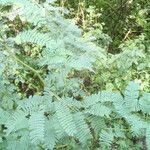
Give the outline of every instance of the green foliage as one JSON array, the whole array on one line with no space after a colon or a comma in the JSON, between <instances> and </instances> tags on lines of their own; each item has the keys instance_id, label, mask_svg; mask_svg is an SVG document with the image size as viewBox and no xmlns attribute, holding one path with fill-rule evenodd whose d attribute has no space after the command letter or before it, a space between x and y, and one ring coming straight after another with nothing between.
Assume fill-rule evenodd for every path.
<instances>
[{"instance_id":1,"label":"green foliage","mask_svg":"<svg viewBox=\"0 0 150 150\"><path fill-rule=\"evenodd\" d=\"M107 53L105 58L98 60L95 66L96 74L88 74L86 78L83 73L84 78L90 79L90 83L86 88L88 91L93 92L98 91L100 87L102 90L109 89L119 90L123 90L130 80L138 80L142 85L143 90L149 91L149 55L149 30L149 1L128 1L124 0L112 1L108 1L104 0L100 1L85 1L77 0L75 1L61 0L59 5L63 6L67 6L69 8L73 8L69 16L74 17L76 23L83 28L84 32L84 36L89 38L100 47L105 49ZM123 63L127 61L129 63Z\"/></svg>"},{"instance_id":2,"label":"green foliage","mask_svg":"<svg viewBox=\"0 0 150 150\"><path fill-rule=\"evenodd\" d=\"M18 105L16 109L11 112L6 112L1 108L2 114L6 113L5 117L1 119L2 124L6 126L6 134L2 135L2 139L7 142L6 147L9 147L9 140L11 136L12 140L18 148L19 142L23 142L26 144L22 144L21 149L31 149L35 145L39 149L40 147L53 149L55 147L57 150L57 145L62 144L60 140L69 136L71 139L68 139L67 146L74 146L69 144L71 140L78 140L83 144L80 146L84 146L87 143L88 139L93 139L98 140L99 138L99 143L98 147L102 147L106 146L108 150L115 142L119 150L120 145L123 148L119 143L122 138L126 141L126 135L128 130L131 130L132 136L137 136L142 137L146 136L146 139L149 139L149 132L148 128L150 124L147 120L145 110L142 106L142 111L139 115L139 110L133 109L129 109L128 104L130 100L132 108L134 108L141 103L142 98L139 99L139 93L140 87L138 83L131 82L127 87L123 98L119 93L113 92L102 92L93 96L87 96L81 103L77 105L74 98L74 103L65 103L66 98L60 99L52 102L50 96L47 100L47 95L39 96L38 97L34 96L29 99L18 100ZM125 128L124 124L119 124L111 120L116 118L120 119L122 118L129 124L129 128ZM109 112L113 112L116 116L115 118L111 117L110 119L111 113ZM94 118L89 120L88 117L94 117L98 116L94 122ZM142 97L144 97L149 93L144 93ZM147 140L147 144L149 148L149 140ZM147 102L150 98L148 96L146 100ZM131 103L135 100L138 103ZM20 136L19 140L15 135ZM104 122L103 125L101 124L103 119ZM108 126L107 124L108 120L110 122ZM122 125L121 129L118 125ZM48 106L46 101L50 104ZM16 148L13 143L14 149ZM144 130L146 129L146 135ZM118 138L117 142L115 139ZM82 108L82 111L79 109ZM96 99L96 101L92 101ZM7 119L5 122L5 118ZM26 145L27 141L28 145Z\"/></svg>"},{"instance_id":3,"label":"green foliage","mask_svg":"<svg viewBox=\"0 0 150 150\"><path fill-rule=\"evenodd\" d=\"M120 45L120 47L122 51L118 54L108 54L107 58L103 60L98 60L96 63L95 70L99 70L96 74L92 75L91 76L93 85L94 83L96 87L98 86L103 88L101 89L116 89L122 91L128 83L128 82L132 80L137 80L140 84L141 82L142 89L149 92L150 79L149 76L149 69L150 65L149 60L149 46L147 47L145 43L145 37L146 36L142 35L137 38L138 39L130 40L129 40L124 43Z\"/></svg>"},{"instance_id":4,"label":"green foliage","mask_svg":"<svg viewBox=\"0 0 150 150\"><path fill-rule=\"evenodd\" d=\"M82 34L82 30L78 28L72 20L63 18L67 13L64 8L56 7L53 1L20 0L0 0L1 15L0 22L1 26L0 35L0 111L0 149L17 150L46 150L61 149L72 150L117 149L127 149L132 148L137 150L145 147L150 150L150 133L149 129L150 123L150 106L150 100L148 72L149 63L147 63L149 58L146 54L149 53L148 48L143 43L145 36L141 36L137 39L126 42L120 46L122 52L114 55L106 53L105 48L109 45L110 38L100 30L95 30L95 26L90 33L90 26L93 23L90 17L94 10L92 8L88 10L89 16L86 17L91 21L89 26L84 25L88 32L87 34ZM86 73L90 75L104 74L107 85L101 84L102 88L90 90L85 87L85 80L81 75ZM145 76L139 75L142 83L132 81L127 84L128 80L136 78L127 78L126 82L113 80L116 76L128 73L127 71L136 75L143 72ZM108 69L113 78L109 81ZM101 35L102 44L98 40L98 35ZM101 74L97 73L98 67L101 69ZM114 86L108 89L110 83ZM129 63L123 63L127 59ZM99 33L94 37L92 34Z\"/></svg>"},{"instance_id":5,"label":"green foliage","mask_svg":"<svg viewBox=\"0 0 150 150\"><path fill-rule=\"evenodd\" d=\"M135 0L137 1L131 0L110 0L112 1L106 0L93 0L95 1L87 0L59 0L59 5L68 7L72 12L70 16L75 18L76 22L86 31L90 28L97 28L98 26L98 29L103 27L103 31L110 36L112 40L108 48L109 52L113 53L117 53L121 50L118 47L122 42L128 39L132 39L144 32L145 34L146 32L148 39L150 34L149 25L149 16L150 4L149 0ZM99 39L100 41L104 34L103 33L99 35Z\"/></svg>"}]
</instances>

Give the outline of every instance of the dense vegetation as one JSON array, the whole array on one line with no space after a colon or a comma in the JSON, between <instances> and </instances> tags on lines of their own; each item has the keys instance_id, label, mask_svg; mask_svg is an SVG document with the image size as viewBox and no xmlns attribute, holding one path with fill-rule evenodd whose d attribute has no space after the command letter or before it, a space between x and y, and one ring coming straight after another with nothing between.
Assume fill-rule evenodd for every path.
<instances>
[{"instance_id":1,"label":"dense vegetation","mask_svg":"<svg viewBox=\"0 0 150 150\"><path fill-rule=\"evenodd\" d=\"M105 0L57 0L0 0L0 23L1 27L0 32L0 114L0 150L87 150L150 150L150 46L150 2L147 0L113 0L109 1Z\"/></svg>"}]
</instances>

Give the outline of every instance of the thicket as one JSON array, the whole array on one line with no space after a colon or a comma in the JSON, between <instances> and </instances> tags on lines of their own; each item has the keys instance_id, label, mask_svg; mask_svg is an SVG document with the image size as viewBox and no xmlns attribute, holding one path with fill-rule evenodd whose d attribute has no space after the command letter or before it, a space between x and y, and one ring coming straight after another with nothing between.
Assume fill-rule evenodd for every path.
<instances>
[{"instance_id":1,"label":"thicket","mask_svg":"<svg viewBox=\"0 0 150 150\"><path fill-rule=\"evenodd\" d=\"M107 57L106 61L98 60L99 62L94 66L96 69L96 74L93 75L88 73L88 75L86 78L89 81L87 85L90 85L87 87L91 92L97 91L97 88L106 89L123 90L129 81L137 79L142 82L144 90L149 92L150 82L149 71L150 65L149 61L150 53L149 47L150 39L150 29L149 31L150 23L149 19L150 11L150 2L147 0L132 1L132 0L127 1L125 0L114 0L110 1L102 0L87 1L81 0L60 0L59 5L63 7L68 7L72 14L67 16L75 19L76 24L82 28L84 32L84 36L88 36L100 47L105 49ZM127 61L129 63L123 63ZM85 72L83 76L85 77Z\"/></svg>"},{"instance_id":2,"label":"thicket","mask_svg":"<svg viewBox=\"0 0 150 150\"><path fill-rule=\"evenodd\" d=\"M150 73L149 16L149 1L137 1L137 3L132 1L114 0L109 2L105 1L89 1L63 0L59 1L51 0L42 1L34 0L0 0L0 23L1 27L0 32L0 150L7 150L81 150L124 150L128 149L137 150L146 150L150 148Z\"/></svg>"}]
</instances>

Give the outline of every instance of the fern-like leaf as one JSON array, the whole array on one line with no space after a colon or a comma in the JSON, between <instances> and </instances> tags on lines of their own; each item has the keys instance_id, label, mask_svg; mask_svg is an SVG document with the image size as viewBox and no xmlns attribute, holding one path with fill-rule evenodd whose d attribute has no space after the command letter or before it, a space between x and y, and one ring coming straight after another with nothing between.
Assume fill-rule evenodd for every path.
<instances>
[{"instance_id":1,"label":"fern-like leaf","mask_svg":"<svg viewBox=\"0 0 150 150\"><path fill-rule=\"evenodd\" d=\"M27 128L27 117L26 119L27 113L23 112L25 111L18 110L13 114L12 115L9 119L8 117L8 122L6 124L7 130L6 131L8 136L11 132L12 132L16 131L20 129Z\"/></svg>"},{"instance_id":2,"label":"fern-like leaf","mask_svg":"<svg viewBox=\"0 0 150 150\"><path fill-rule=\"evenodd\" d=\"M53 150L55 145L57 141L57 137L55 136L57 136L55 131L54 124L53 120L51 118L48 122L48 119L45 124L46 129L45 130L45 139L44 144L46 149L48 149Z\"/></svg>"},{"instance_id":3,"label":"fern-like leaf","mask_svg":"<svg viewBox=\"0 0 150 150\"><path fill-rule=\"evenodd\" d=\"M139 109L139 101L138 103L139 91L140 87L138 83L132 82L130 82L127 87L125 91L125 95L124 102L125 100L125 105L129 111L138 111Z\"/></svg>"},{"instance_id":4,"label":"fern-like leaf","mask_svg":"<svg viewBox=\"0 0 150 150\"><path fill-rule=\"evenodd\" d=\"M150 114L150 93L144 93L143 95L139 100L140 110L142 110L142 112L149 114Z\"/></svg>"},{"instance_id":5,"label":"fern-like leaf","mask_svg":"<svg viewBox=\"0 0 150 150\"><path fill-rule=\"evenodd\" d=\"M95 104L100 101L100 93L96 94L94 94L89 96L85 98L84 102L84 106L88 108L89 107Z\"/></svg>"},{"instance_id":6,"label":"fern-like leaf","mask_svg":"<svg viewBox=\"0 0 150 150\"><path fill-rule=\"evenodd\" d=\"M108 117L111 112L111 109L105 106L100 103L98 103L94 105L89 108L86 112L91 114L94 115L104 117L102 116L107 116Z\"/></svg>"},{"instance_id":7,"label":"fern-like leaf","mask_svg":"<svg viewBox=\"0 0 150 150\"><path fill-rule=\"evenodd\" d=\"M6 111L4 111L1 107L0 109L0 124L5 124L10 116L10 114Z\"/></svg>"},{"instance_id":8,"label":"fern-like leaf","mask_svg":"<svg viewBox=\"0 0 150 150\"><path fill-rule=\"evenodd\" d=\"M64 103L58 102L60 103L56 103L55 106L56 111L56 115L60 124L65 131L68 135L72 136L77 133L77 130L75 124L73 120L73 117L69 109L69 108L64 105L62 104Z\"/></svg>"},{"instance_id":9,"label":"fern-like leaf","mask_svg":"<svg viewBox=\"0 0 150 150\"><path fill-rule=\"evenodd\" d=\"M82 113L75 113L73 116L77 129L77 133L75 135L79 140L80 142L85 144L85 143L88 139L92 138L90 131L87 124L86 123L84 119L85 119L85 118Z\"/></svg>"},{"instance_id":10,"label":"fern-like leaf","mask_svg":"<svg viewBox=\"0 0 150 150\"><path fill-rule=\"evenodd\" d=\"M100 140L99 138L100 142L101 143L102 143L108 146L109 146L113 143L114 137L114 132L113 134L112 129L108 129L108 131L102 130L100 134Z\"/></svg>"},{"instance_id":11,"label":"fern-like leaf","mask_svg":"<svg viewBox=\"0 0 150 150\"><path fill-rule=\"evenodd\" d=\"M106 125L104 117L92 116L89 117L89 121L90 123L92 128L94 129L96 136L98 136L101 130L107 128L107 125Z\"/></svg>"},{"instance_id":12,"label":"fern-like leaf","mask_svg":"<svg viewBox=\"0 0 150 150\"><path fill-rule=\"evenodd\" d=\"M34 97L29 97L28 101L26 98L25 100L18 103L19 104L18 109L22 110L27 113L30 114L34 112L37 112L39 110L44 110L43 99L43 97L41 96L32 96Z\"/></svg>"},{"instance_id":13,"label":"fern-like leaf","mask_svg":"<svg viewBox=\"0 0 150 150\"><path fill-rule=\"evenodd\" d=\"M54 43L56 44L51 38L48 34L39 33L38 31L34 30L27 30L29 31L25 31L18 34L14 39L14 40L17 44L26 43L33 43L41 46L45 46L49 48L51 48L54 44Z\"/></svg>"},{"instance_id":14,"label":"fern-like leaf","mask_svg":"<svg viewBox=\"0 0 150 150\"><path fill-rule=\"evenodd\" d=\"M31 114L29 121L29 122L30 138L32 143L39 143L44 141L45 127L45 121L44 112L42 111L38 111L40 112L35 112Z\"/></svg>"},{"instance_id":15,"label":"fern-like leaf","mask_svg":"<svg viewBox=\"0 0 150 150\"><path fill-rule=\"evenodd\" d=\"M149 126L146 130L146 142L148 150L150 150L150 128Z\"/></svg>"}]
</instances>

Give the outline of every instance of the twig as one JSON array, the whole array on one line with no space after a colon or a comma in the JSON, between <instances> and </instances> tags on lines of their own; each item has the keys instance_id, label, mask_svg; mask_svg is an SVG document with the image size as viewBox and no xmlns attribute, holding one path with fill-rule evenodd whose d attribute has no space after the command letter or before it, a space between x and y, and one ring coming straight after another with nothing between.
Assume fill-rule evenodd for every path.
<instances>
[{"instance_id":1,"label":"twig","mask_svg":"<svg viewBox=\"0 0 150 150\"><path fill-rule=\"evenodd\" d=\"M131 29L129 29L129 30L126 34L123 40L124 41L127 39L130 34L131 32L132 34Z\"/></svg>"},{"instance_id":2,"label":"twig","mask_svg":"<svg viewBox=\"0 0 150 150\"><path fill-rule=\"evenodd\" d=\"M11 52L9 47L5 45L6 50L11 54L10 56L12 57L18 62L30 70L36 75L37 75L41 82L44 88L45 84L45 81L44 80L39 73L39 72L40 71L36 70L21 60ZM50 92L56 99L61 100L62 100L58 95L51 91Z\"/></svg>"}]
</instances>

